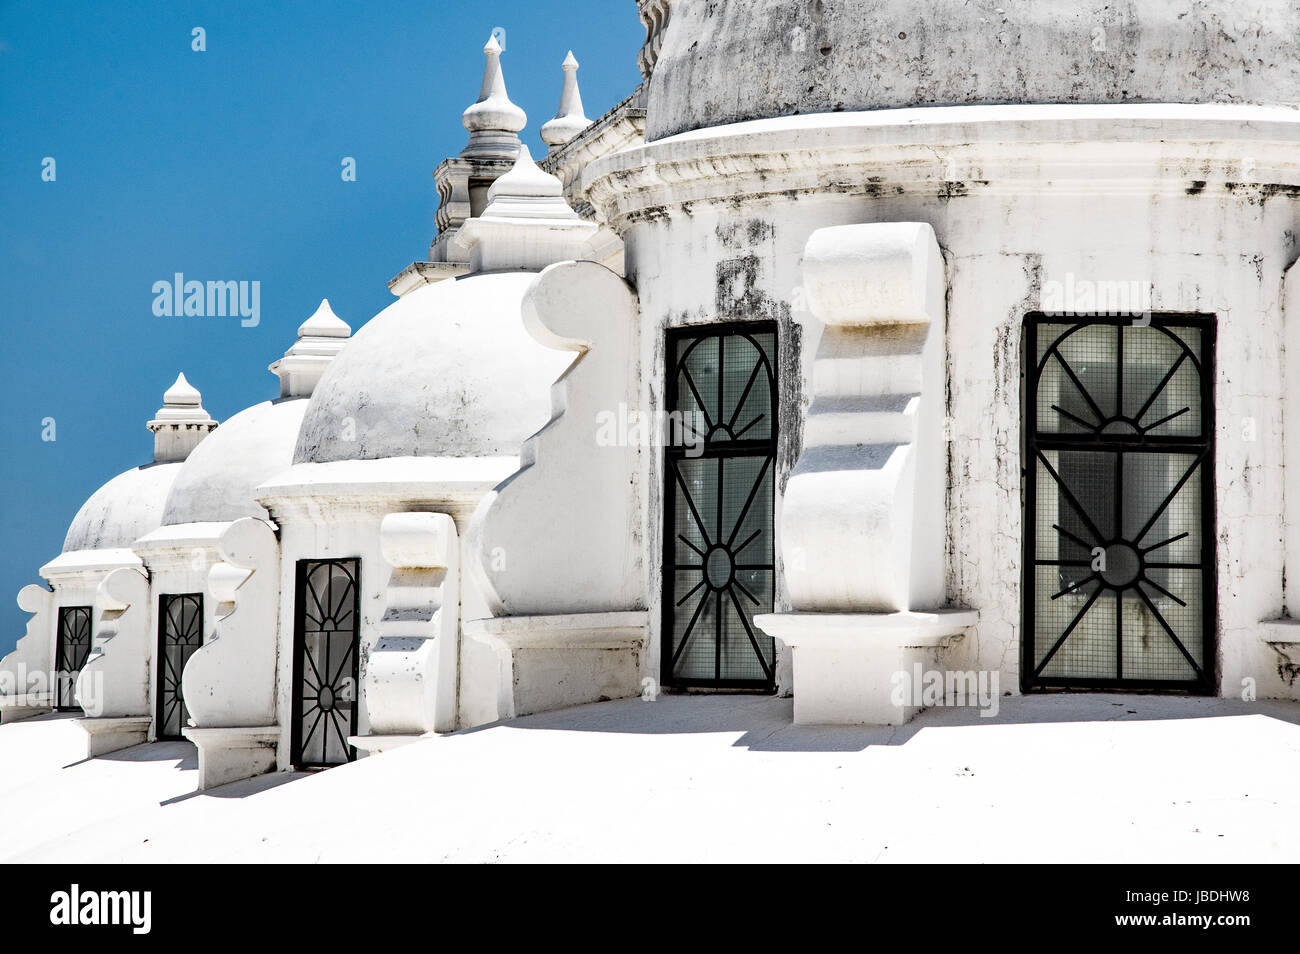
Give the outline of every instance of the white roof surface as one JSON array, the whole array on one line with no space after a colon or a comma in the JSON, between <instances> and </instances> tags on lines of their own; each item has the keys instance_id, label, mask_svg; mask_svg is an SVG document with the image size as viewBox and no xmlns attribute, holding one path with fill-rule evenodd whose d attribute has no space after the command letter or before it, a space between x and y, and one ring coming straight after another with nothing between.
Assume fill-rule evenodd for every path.
<instances>
[{"instance_id":1,"label":"white roof surface","mask_svg":"<svg viewBox=\"0 0 1300 954\"><path fill-rule=\"evenodd\" d=\"M75 764L79 730L66 715L0 726L0 859L9 862L325 861L844 861L890 862L1109 861L1300 861L1300 704L1128 695L1051 695L1003 698L1000 718L982 720L973 709L931 709L902 729L798 728L790 725L790 700L719 694L596 704L426 740L323 773L268 775L195 796L194 749L187 743L161 743Z\"/></svg>"}]
</instances>

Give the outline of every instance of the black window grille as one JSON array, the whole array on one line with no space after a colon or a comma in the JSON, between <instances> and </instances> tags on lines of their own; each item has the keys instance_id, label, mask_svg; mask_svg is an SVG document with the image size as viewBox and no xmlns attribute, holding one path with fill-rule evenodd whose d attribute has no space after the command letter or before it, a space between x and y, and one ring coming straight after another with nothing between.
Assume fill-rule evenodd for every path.
<instances>
[{"instance_id":1,"label":"black window grille","mask_svg":"<svg viewBox=\"0 0 1300 954\"><path fill-rule=\"evenodd\" d=\"M88 606L64 606L59 608L56 641L55 682L56 708L61 711L74 711L79 709L75 697L75 685L77 677L87 660L92 646L92 608Z\"/></svg>"},{"instance_id":2,"label":"black window grille","mask_svg":"<svg viewBox=\"0 0 1300 954\"><path fill-rule=\"evenodd\" d=\"M1214 323L1206 316L1157 315L1147 324L1116 318L1064 318L1037 314L1027 317L1025 332L1025 531L1021 686L1026 690L1061 687L1215 690L1215 616L1213 402Z\"/></svg>"},{"instance_id":3,"label":"black window grille","mask_svg":"<svg viewBox=\"0 0 1300 954\"><path fill-rule=\"evenodd\" d=\"M774 688L775 641L754 626L753 615L772 611L774 594L773 511L778 402L775 328L770 324L744 324L673 330L667 336L666 405L669 411L664 460L664 522L663 612L661 681L667 686L770 689Z\"/></svg>"},{"instance_id":4,"label":"black window grille","mask_svg":"<svg viewBox=\"0 0 1300 954\"><path fill-rule=\"evenodd\" d=\"M359 559L298 561L296 571L294 654L292 705L291 760L299 768L327 767L353 760L356 754L347 739L357 733L357 713L359 650Z\"/></svg>"},{"instance_id":5,"label":"black window grille","mask_svg":"<svg viewBox=\"0 0 1300 954\"><path fill-rule=\"evenodd\" d=\"M156 708L156 737L161 740L182 738L182 729L189 723L189 714L183 698L182 677L184 668L190 657L203 645L203 594L164 594L159 600L157 703Z\"/></svg>"}]
</instances>

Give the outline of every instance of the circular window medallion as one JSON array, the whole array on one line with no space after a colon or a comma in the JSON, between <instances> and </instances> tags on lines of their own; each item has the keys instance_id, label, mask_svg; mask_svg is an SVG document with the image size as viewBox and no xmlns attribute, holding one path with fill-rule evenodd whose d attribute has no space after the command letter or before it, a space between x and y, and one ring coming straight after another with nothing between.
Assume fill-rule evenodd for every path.
<instances>
[{"instance_id":1,"label":"circular window medallion","mask_svg":"<svg viewBox=\"0 0 1300 954\"><path fill-rule=\"evenodd\" d=\"M1133 583L1141 573L1141 559L1136 549L1128 543L1117 542L1110 545L1105 549L1105 567L1101 572L1103 580L1111 586L1124 587Z\"/></svg>"},{"instance_id":2,"label":"circular window medallion","mask_svg":"<svg viewBox=\"0 0 1300 954\"><path fill-rule=\"evenodd\" d=\"M713 589L722 589L729 585L733 577L734 567L731 555L725 548L718 546L710 550L705 561L705 576L708 583Z\"/></svg>"}]
</instances>

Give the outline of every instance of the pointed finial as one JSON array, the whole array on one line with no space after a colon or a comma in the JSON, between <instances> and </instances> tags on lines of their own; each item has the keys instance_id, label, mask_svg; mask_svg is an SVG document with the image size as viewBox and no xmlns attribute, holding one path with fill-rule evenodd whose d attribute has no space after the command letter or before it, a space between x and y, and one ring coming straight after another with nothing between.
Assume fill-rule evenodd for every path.
<instances>
[{"instance_id":1,"label":"pointed finial","mask_svg":"<svg viewBox=\"0 0 1300 954\"><path fill-rule=\"evenodd\" d=\"M470 133L470 141L461 153L462 157L513 158L518 147L518 132L526 125L526 114L509 99L500 63L501 47L493 35L484 47L486 61L479 99L463 112L462 123Z\"/></svg>"},{"instance_id":2,"label":"pointed finial","mask_svg":"<svg viewBox=\"0 0 1300 954\"><path fill-rule=\"evenodd\" d=\"M545 216L549 218L577 219L577 213L564 201L562 184L556 176L544 172L531 157L531 153L527 144L521 144L518 155L511 170L497 179L488 190L488 204L482 215L499 217L517 217L522 214L528 217L535 217L536 213L520 209L513 200L546 198L559 200L545 203Z\"/></svg>"},{"instance_id":3,"label":"pointed finial","mask_svg":"<svg viewBox=\"0 0 1300 954\"><path fill-rule=\"evenodd\" d=\"M455 242L470 255L471 272L509 269L518 270L539 270L549 264L580 257L584 244L596 230L597 226L582 219L566 202L560 180L537 167L527 146L522 144L512 169L498 178L488 190L488 204L480 216L467 220L458 233Z\"/></svg>"},{"instance_id":4,"label":"pointed finial","mask_svg":"<svg viewBox=\"0 0 1300 954\"><path fill-rule=\"evenodd\" d=\"M577 78L578 62L570 49L563 63L564 79L560 106L555 118L549 121L541 127L540 133L541 139L552 149L569 142L591 123L584 113Z\"/></svg>"},{"instance_id":5,"label":"pointed finial","mask_svg":"<svg viewBox=\"0 0 1300 954\"><path fill-rule=\"evenodd\" d=\"M155 418L147 423L148 429L155 434L154 462L183 461L200 440L217 427L217 423L202 406L200 392L190 384L182 371L178 376L172 386L164 392L163 405L155 414Z\"/></svg>"},{"instance_id":6,"label":"pointed finial","mask_svg":"<svg viewBox=\"0 0 1300 954\"><path fill-rule=\"evenodd\" d=\"M334 313L327 298L323 298L316 311L298 328L297 332L299 339L306 337L325 337L346 338L351 335L351 327Z\"/></svg>"},{"instance_id":7,"label":"pointed finial","mask_svg":"<svg viewBox=\"0 0 1300 954\"><path fill-rule=\"evenodd\" d=\"M170 407L201 407L201 393L189 383L182 371L171 387L166 390L163 397L165 410Z\"/></svg>"},{"instance_id":8,"label":"pointed finial","mask_svg":"<svg viewBox=\"0 0 1300 954\"><path fill-rule=\"evenodd\" d=\"M281 397L308 397L333 358L343 349L351 335L351 327L334 313L327 299L323 298L315 312L297 328L297 341L286 351L284 356L270 365L269 369L281 379Z\"/></svg>"}]
</instances>

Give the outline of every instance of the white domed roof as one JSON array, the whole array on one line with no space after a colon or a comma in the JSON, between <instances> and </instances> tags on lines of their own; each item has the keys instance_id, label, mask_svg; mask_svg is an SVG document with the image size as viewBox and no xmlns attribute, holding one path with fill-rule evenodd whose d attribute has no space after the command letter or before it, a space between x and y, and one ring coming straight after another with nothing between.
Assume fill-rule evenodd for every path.
<instances>
[{"instance_id":1,"label":"white domed roof","mask_svg":"<svg viewBox=\"0 0 1300 954\"><path fill-rule=\"evenodd\" d=\"M310 401L294 454L295 464L402 457L493 457L518 455L521 442L550 420L550 387L575 356L543 347L526 332L519 309L523 295L537 275L530 272L489 272L424 286L403 296L362 327L321 378Z\"/></svg>"},{"instance_id":2,"label":"white domed roof","mask_svg":"<svg viewBox=\"0 0 1300 954\"><path fill-rule=\"evenodd\" d=\"M714 0L708 3L674 3L662 34L649 89L646 137L651 141L692 129L777 116L932 105L1007 103L1245 103L1300 106L1300 4L1267 0L1198 0L1192 4L1159 0L1081 0L1067 5L1031 0L819 0L815 3L791 3L786 0Z\"/></svg>"},{"instance_id":3,"label":"white domed roof","mask_svg":"<svg viewBox=\"0 0 1300 954\"><path fill-rule=\"evenodd\" d=\"M130 547L133 542L155 529L161 524L164 506L169 491L182 466L178 461L150 464L135 468L118 475L98 489L82 506L71 523L63 547L63 553L85 550L101 550Z\"/></svg>"},{"instance_id":4,"label":"white domed roof","mask_svg":"<svg viewBox=\"0 0 1300 954\"><path fill-rule=\"evenodd\" d=\"M194 449L182 465L168 495L161 523L166 526L186 523L231 521L244 517L268 518L268 513L253 497L253 489L263 481L291 465L294 445L308 402L307 398L297 397L259 403L231 417Z\"/></svg>"}]
</instances>

